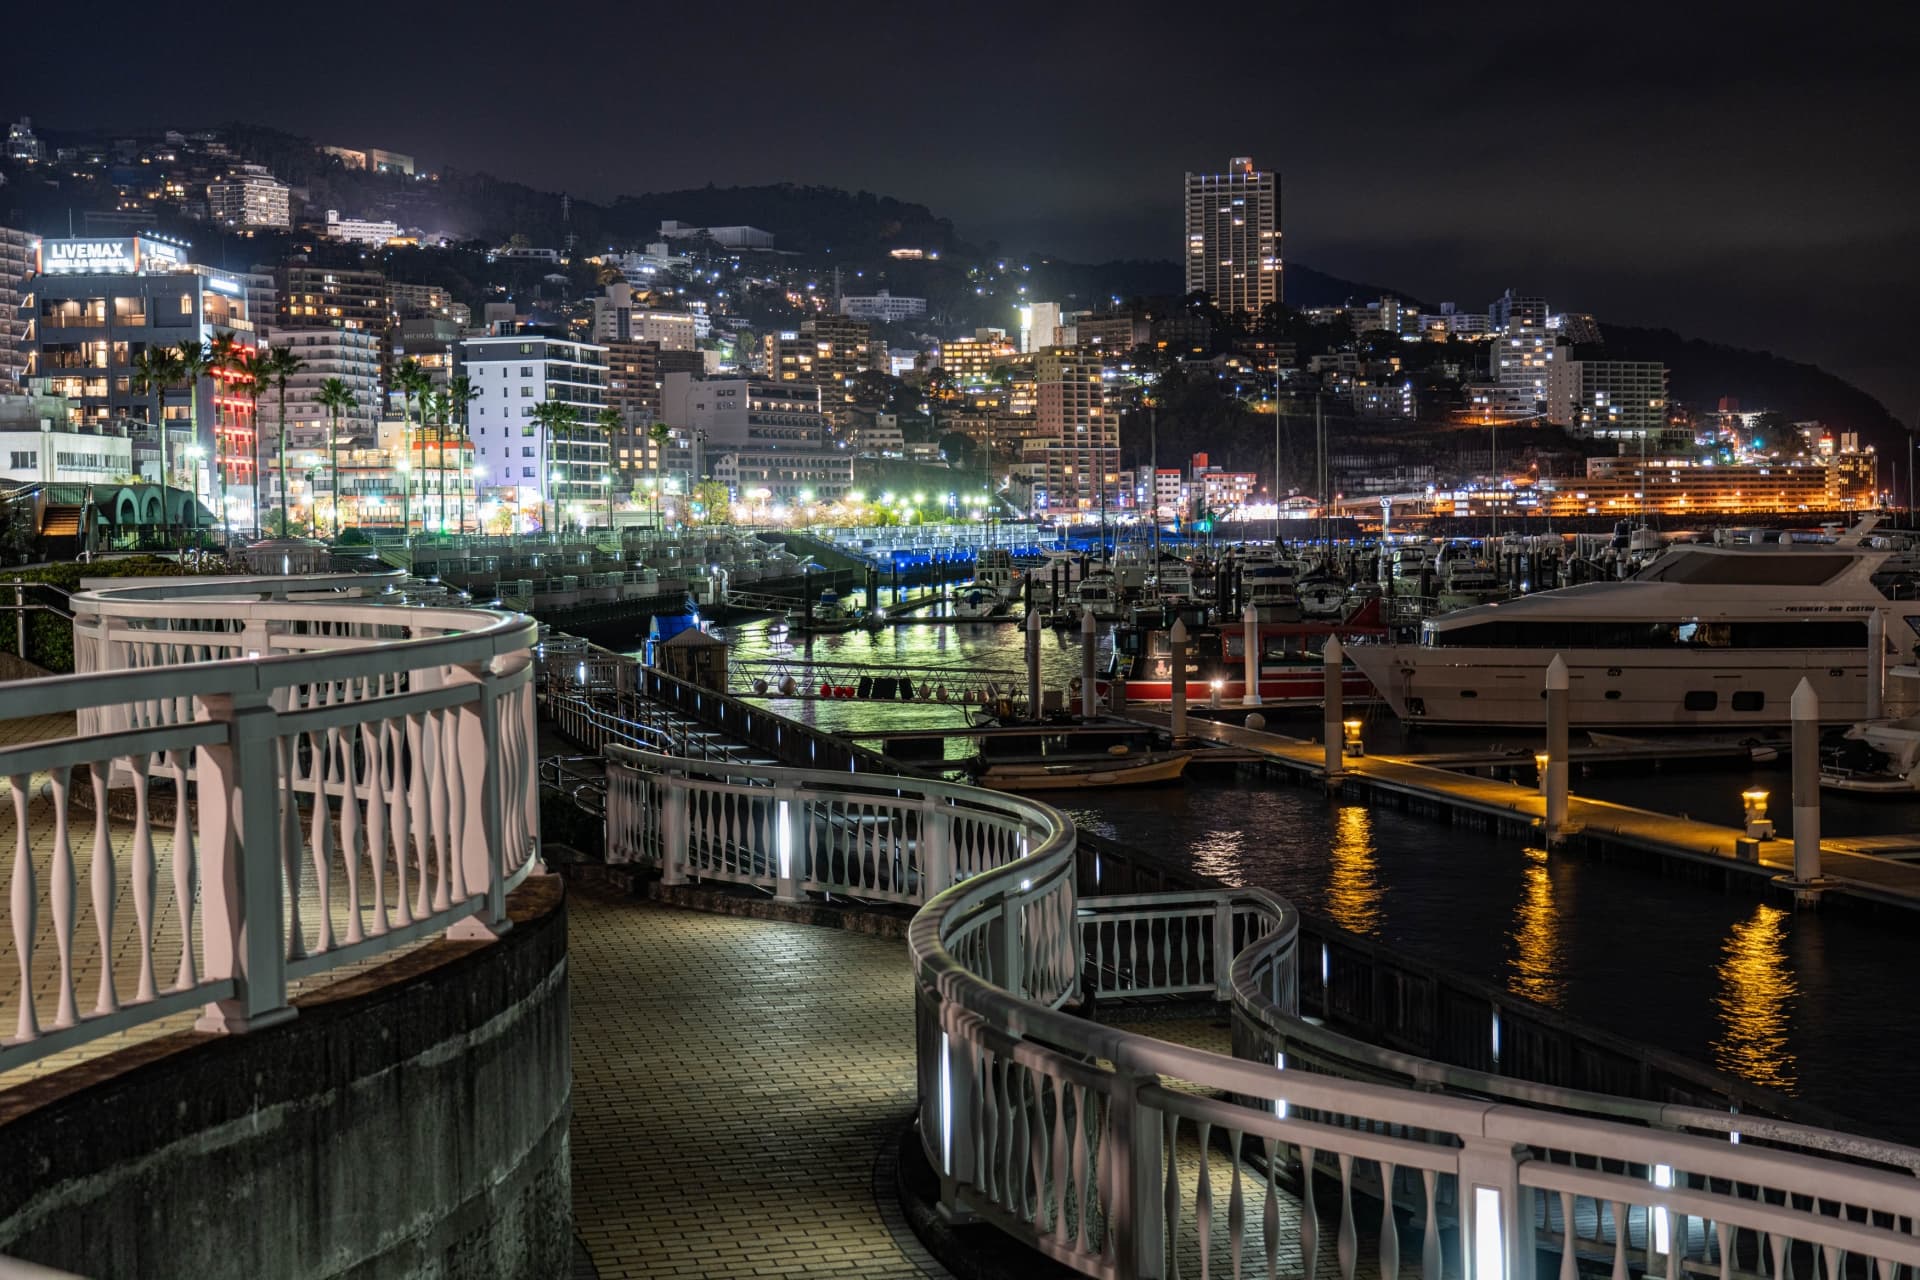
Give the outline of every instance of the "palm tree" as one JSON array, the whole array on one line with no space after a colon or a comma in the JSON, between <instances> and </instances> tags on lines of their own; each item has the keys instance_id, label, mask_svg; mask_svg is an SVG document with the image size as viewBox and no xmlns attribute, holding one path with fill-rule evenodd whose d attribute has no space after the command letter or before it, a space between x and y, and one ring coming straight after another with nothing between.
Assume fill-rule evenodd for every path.
<instances>
[{"instance_id":1,"label":"palm tree","mask_svg":"<svg viewBox=\"0 0 1920 1280\"><path fill-rule=\"evenodd\" d=\"M600 410L595 420L608 450L607 468L603 475L610 535L614 534L612 474L614 459L614 443L622 427L621 414L615 409L608 407Z\"/></svg>"},{"instance_id":2,"label":"palm tree","mask_svg":"<svg viewBox=\"0 0 1920 1280\"><path fill-rule=\"evenodd\" d=\"M552 516L545 519L545 531L548 537L553 537L559 518L559 494L553 467L555 442L561 430L569 433L578 420L578 413L574 406L563 402L550 400L534 405L532 418L543 429L542 470L543 495L551 504Z\"/></svg>"},{"instance_id":3,"label":"palm tree","mask_svg":"<svg viewBox=\"0 0 1920 1280\"><path fill-rule=\"evenodd\" d=\"M394 385L402 394L403 418L407 432L412 431L412 408L416 397L423 400L431 386L431 379L417 359L409 357L400 362L394 378ZM403 510L403 536L410 537L411 521L409 503L412 480L410 475L402 486ZM420 473L424 508L425 476L424 412L422 418L422 430L417 438L420 452ZM403 435L403 454L409 451L408 439Z\"/></svg>"},{"instance_id":4,"label":"palm tree","mask_svg":"<svg viewBox=\"0 0 1920 1280\"><path fill-rule=\"evenodd\" d=\"M333 515L333 536L337 539L340 533L340 518L341 496L337 451L340 417L346 412L357 407L357 399L342 379L330 378L323 382L316 397L317 403L328 412L330 424L329 431L329 445Z\"/></svg>"},{"instance_id":5,"label":"palm tree","mask_svg":"<svg viewBox=\"0 0 1920 1280\"><path fill-rule=\"evenodd\" d=\"M162 453L162 513L166 542L173 543L173 519L168 487L172 469L170 434L165 416L165 394L180 380L176 366L177 354L171 347L150 346L143 349L133 361L132 388L137 394L155 396L157 405L157 423Z\"/></svg>"},{"instance_id":6,"label":"palm tree","mask_svg":"<svg viewBox=\"0 0 1920 1280\"><path fill-rule=\"evenodd\" d=\"M176 345L173 366L177 383L187 392L189 437L197 444L197 423L194 409L199 383L210 375L214 362L208 349L202 344L189 340L183 340ZM198 493L197 466L191 472L192 492L189 508L191 524L197 539ZM218 456L216 440L216 461Z\"/></svg>"},{"instance_id":7,"label":"palm tree","mask_svg":"<svg viewBox=\"0 0 1920 1280\"><path fill-rule=\"evenodd\" d=\"M466 486L470 481L471 469L466 460L469 437L468 408L476 392L470 378L461 375L450 380L446 394L452 412L458 423L460 443L459 464L456 474L456 488L459 504L458 532L465 535L465 505Z\"/></svg>"},{"instance_id":8,"label":"palm tree","mask_svg":"<svg viewBox=\"0 0 1920 1280\"><path fill-rule=\"evenodd\" d=\"M286 400L291 377L303 367L304 361L288 347L267 349L256 361L254 367L256 378L273 384L278 394L278 454L281 492L282 536L290 536L290 495L287 467L288 445L286 427Z\"/></svg>"},{"instance_id":9,"label":"palm tree","mask_svg":"<svg viewBox=\"0 0 1920 1280\"><path fill-rule=\"evenodd\" d=\"M436 447L434 462L438 498L435 511L440 533L445 533L445 464L447 427L450 407L445 396L436 392L428 392L422 397L421 406L423 431L429 421L433 422ZM426 481L423 473L421 484L423 500L423 528L426 521Z\"/></svg>"},{"instance_id":10,"label":"palm tree","mask_svg":"<svg viewBox=\"0 0 1920 1280\"><path fill-rule=\"evenodd\" d=\"M231 543L230 507L227 501L228 455L231 451L230 431L232 415L222 394L223 380L231 380L238 362L244 358L245 348L238 344L233 333L223 330L216 332L207 349L208 366L206 375L211 382L214 395L213 460L220 507L220 520L225 541Z\"/></svg>"},{"instance_id":11,"label":"palm tree","mask_svg":"<svg viewBox=\"0 0 1920 1280\"><path fill-rule=\"evenodd\" d=\"M250 403L249 425L252 435L253 535L259 539L265 535L262 513L262 467L261 436L258 408L261 395L267 388L267 382L260 369L268 351L264 348L244 349L235 366L244 378L244 391Z\"/></svg>"},{"instance_id":12,"label":"palm tree","mask_svg":"<svg viewBox=\"0 0 1920 1280\"><path fill-rule=\"evenodd\" d=\"M653 469L655 474L654 488L655 526L657 532L660 525L660 515L662 508L662 492L665 482L665 449L671 439L672 428L664 422L655 422L648 430L648 436L654 447Z\"/></svg>"}]
</instances>

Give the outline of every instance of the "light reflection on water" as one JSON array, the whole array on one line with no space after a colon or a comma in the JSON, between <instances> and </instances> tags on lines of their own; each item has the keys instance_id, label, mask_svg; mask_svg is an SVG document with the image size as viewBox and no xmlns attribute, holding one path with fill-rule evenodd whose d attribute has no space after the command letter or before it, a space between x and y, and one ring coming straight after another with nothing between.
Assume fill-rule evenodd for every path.
<instances>
[{"instance_id":1,"label":"light reflection on water","mask_svg":"<svg viewBox=\"0 0 1920 1280\"><path fill-rule=\"evenodd\" d=\"M1793 1006L1798 989L1785 952L1790 919L1788 911L1761 903L1749 918L1733 925L1723 947L1723 957L1717 971L1723 985L1717 1000L1722 1032L1712 1046L1717 1067L1763 1085L1791 1093L1797 1090L1797 1057L1790 1047Z\"/></svg>"},{"instance_id":2,"label":"light reflection on water","mask_svg":"<svg viewBox=\"0 0 1920 1280\"><path fill-rule=\"evenodd\" d=\"M1507 986L1512 993L1558 1009L1562 1004L1566 982L1560 919L1555 900L1555 889L1548 852L1538 847L1525 849L1527 863L1521 870L1521 895L1515 910L1512 938L1513 946Z\"/></svg>"},{"instance_id":3,"label":"light reflection on water","mask_svg":"<svg viewBox=\"0 0 1920 1280\"><path fill-rule=\"evenodd\" d=\"M1351 804L1340 806L1334 816L1326 892L1326 911L1338 925L1354 933L1369 937L1379 936L1383 891L1377 876L1377 858L1373 843L1373 815L1369 808Z\"/></svg>"}]
</instances>

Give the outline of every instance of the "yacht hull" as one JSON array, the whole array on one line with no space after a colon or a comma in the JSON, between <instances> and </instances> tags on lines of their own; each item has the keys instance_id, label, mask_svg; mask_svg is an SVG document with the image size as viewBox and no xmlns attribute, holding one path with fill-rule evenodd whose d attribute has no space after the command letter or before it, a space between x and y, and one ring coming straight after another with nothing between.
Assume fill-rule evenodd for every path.
<instances>
[{"instance_id":1,"label":"yacht hull","mask_svg":"<svg viewBox=\"0 0 1920 1280\"><path fill-rule=\"evenodd\" d=\"M1563 651L1570 678L1570 726L1574 728L1746 728L1789 724L1791 695L1804 677L1819 697L1823 723L1851 723L1865 717L1868 666L1861 650L1744 650L1734 654L1639 649ZM1397 715L1406 722L1449 727L1539 727L1544 723L1544 674L1555 653L1538 650L1385 644L1351 646L1346 653Z\"/></svg>"}]
</instances>

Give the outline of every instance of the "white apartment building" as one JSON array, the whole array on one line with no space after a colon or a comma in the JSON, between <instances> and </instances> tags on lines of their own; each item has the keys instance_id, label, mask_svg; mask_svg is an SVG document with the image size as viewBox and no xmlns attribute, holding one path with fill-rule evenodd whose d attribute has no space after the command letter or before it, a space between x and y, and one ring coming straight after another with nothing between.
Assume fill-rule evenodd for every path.
<instances>
[{"instance_id":1,"label":"white apartment building","mask_svg":"<svg viewBox=\"0 0 1920 1280\"><path fill-rule=\"evenodd\" d=\"M896 297L885 289L875 294L842 296L838 309L842 315L853 318L894 322L923 317L926 313L926 299L902 296Z\"/></svg>"},{"instance_id":2,"label":"white apartment building","mask_svg":"<svg viewBox=\"0 0 1920 1280\"><path fill-rule=\"evenodd\" d=\"M702 318L690 312L668 312L635 302L633 285L624 282L608 285L604 296L592 299L593 317L593 339L597 344L621 340L637 340L657 343L661 350L695 351Z\"/></svg>"},{"instance_id":3,"label":"white apartment building","mask_svg":"<svg viewBox=\"0 0 1920 1280\"><path fill-rule=\"evenodd\" d=\"M781 504L801 501L804 494L823 502L842 498L853 485L853 456L833 450L741 450L715 455L711 471L713 479L729 486L737 501L764 499Z\"/></svg>"},{"instance_id":4,"label":"white apartment building","mask_svg":"<svg viewBox=\"0 0 1920 1280\"><path fill-rule=\"evenodd\" d=\"M1659 362L1587 360L1567 360L1552 366L1546 398L1548 420L1571 430L1576 435L1627 442L1657 439L1666 428L1668 368Z\"/></svg>"},{"instance_id":5,"label":"white apartment building","mask_svg":"<svg viewBox=\"0 0 1920 1280\"><path fill-rule=\"evenodd\" d=\"M329 238L346 242L382 246L400 235L401 229L397 224L389 220L373 220L342 218L336 210L328 209L326 213L325 235Z\"/></svg>"},{"instance_id":6,"label":"white apartment building","mask_svg":"<svg viewBox=\"0 0 1920 1280\"><path fill-rule=\"evenodd\" d=\"M286 229L291 227L291 189L287 184L279 181L263 166L243 164L224 177L209 183L207 192L209 216L215 222L234 228Z\"/></svg>"},{"instance_id":7,"label":"white apartment building","mask_svg":"<svg viewBox=\"0 0 1920 1280\"><path fill-rule=\"evenodd\" d=\"M1488 411L1503 416L1529 416L1538 413L1547 400L1551 373L1556 364L1564 360L1564 350L1558 346L1556 337L1541 328L1528 327L1495 334L1490 347L1489 370L1493 386L1489 390Z\"/></svg>"},{"instance_id":8,"label":"white apartment building","mask_svg":"<svg viewBox=\"0 0 1920 1280\"><path fill-rule=\"evenodd\" d=\"M71 426L64 401L57 397L0 394L0 481L8 483L106 483L134 474L133 444L124 421L101 420Z\"/></svg>"},{"instance_id":9,"label":"white apartment building","mask_svg":"<svg viewBox=\"0 0 1920 1280\"><path fill-rule=\"evenodd\" d=\"M679 432L695 434L708 450L789 448L802 450L822 448L827 437L820 388L812 383L779 381L763 378L700 378L686 372L669 372L662 377L661 419Z\"/></svg>"},{"instance_id":10,"label":"white apartment building","mask_svg":"<svg viewBox=\"0 0 1920 1280\"><path fill-rule=\"evenodd\" d=\"M324 328L275 329L270 346L290 349L302 365L288 380L286 415L290 448L325 448L333 427L327 411L318 403L321 389L328 380L338 378L354 396L357 405L340 416L339 435L342 439L372 440L382 416L381 355L379 336L364 330ZM267 434L262 444L269 455L277 448L279 397L277 387L269 386L260 397L260 419Z\"/></svg>"},{"instance_id":11,"label":"white apartment building","mask_svg":"<svg viewBox=\"0 0 1920 1280\"><path fill-rule=\"evenodd\" d=\"M0 394L23 391L31 363L35 331L34 315L37 307L32 281L39 250L39 238L27 232L0 227Z\"/></svg>"},{"instance_id":12,"label":"white apartment building","mask_svg":"<svg viewBox=\"0 0 1920 1280\"><path fill-rule=\"evenodd\" d=\"M527 333L464 339L465 371L475 391L468 414L474 463L481 468L480 493L537 517L550 500L563 508L602 509L612 482L610 443L595 421L606 405L607 347ZM572 431L552 440L533 416L535 406L548 400L572 405L579 421Z\"/></svg>"},{"instance_id":13,"label":"white apartment building","mask_svg":"<svg viewBox=\"0 0 1920 1280\"><path fill-rule=\"evenodd\" d=\"M1283 299L1280 204L1280 179L1276 173L1256 170L1251 157L1233 157L1225 173L1185 175L1185 290L1206 292L1223 312L1259 313L1266 304Z\"/></svg>"},{"instance_id":14,"label":"white apartment building","mask_svg":"<svg viewBox=\"0 0 1920 1280\"><path fill-rule=\"evenodd\" d=\"M1545 298L1516 296L1513 290L1509 289L1489 307L1488 319L1490 330L1497 334L1543 329L1547 327L1549 318L1548 304Z\"/></svg>"}]
</instances>

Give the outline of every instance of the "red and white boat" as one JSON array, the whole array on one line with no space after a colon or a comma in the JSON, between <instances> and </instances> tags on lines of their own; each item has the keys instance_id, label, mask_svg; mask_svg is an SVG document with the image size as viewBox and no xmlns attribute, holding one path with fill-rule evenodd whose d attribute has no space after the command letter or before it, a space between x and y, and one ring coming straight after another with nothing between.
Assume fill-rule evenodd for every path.
<instances>
[{"instance_id":1,"label":"red and white boat","mask_svg":"<svg viewBox=\"0 0 1920 1280\"><path fill-rule=\"evenodd\" d=\"M1256 623L1261 650L1258 675L1262 705L1318 705L1325 695L1321 653L1328 638L1382 640L1388 635L1379 597L1373 597L1347 619ZM1104 699L1120 681L1127 703L1166 703L1172 700L1173 682L1169 625L1124 623L1114 629L1114 651L1106 676L1096 687ZM1217 685L1222 701L1238 704L1245 696L1244 623L1188 625L1186 672L1188 701L1198 704L1209 701ZM1343 699L1370 699L1376 696L1372 685L1358 669L1349 666L1343 673Z\"/></svg>"}]
</instances>

